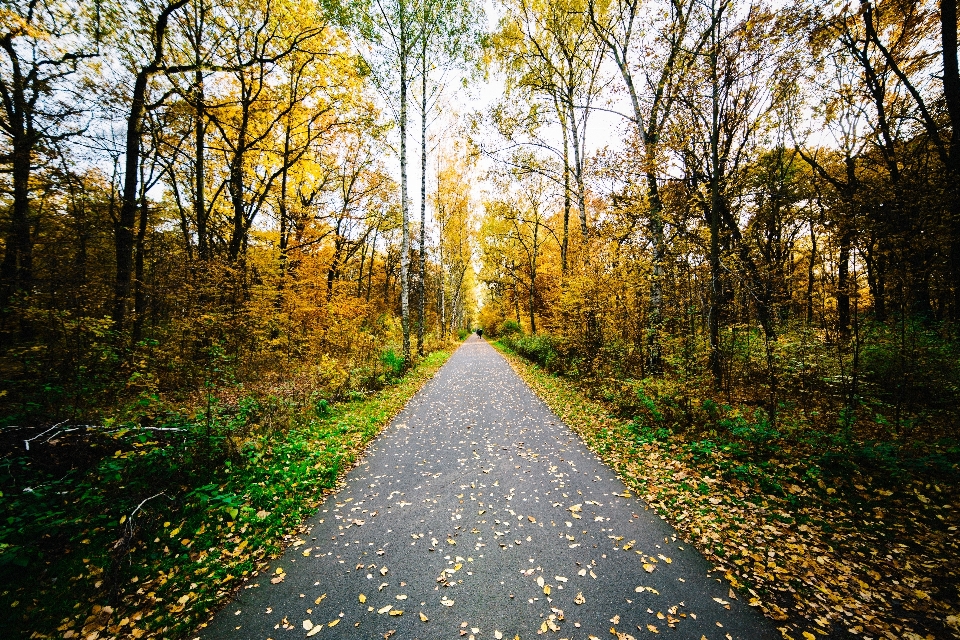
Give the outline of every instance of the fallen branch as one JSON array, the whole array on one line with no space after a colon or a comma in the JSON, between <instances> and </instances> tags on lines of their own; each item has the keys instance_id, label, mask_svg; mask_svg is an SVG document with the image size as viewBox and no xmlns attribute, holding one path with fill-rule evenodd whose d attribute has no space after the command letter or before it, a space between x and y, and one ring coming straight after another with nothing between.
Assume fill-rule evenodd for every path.
<instances>
[{"instance_id":1,"label":"fallen branch","mask_svg":"<svg viewBox=\"0 0 960 640\"><path fill-rule=\"evenodd\" d=\"M30 442L37 439L50 432L58 428L62 425L69 421L65 420L58 423L41 433L37 435L32 438L24 440L25 448L26 452L30 450Z\"/></svg>"}]
</instances>

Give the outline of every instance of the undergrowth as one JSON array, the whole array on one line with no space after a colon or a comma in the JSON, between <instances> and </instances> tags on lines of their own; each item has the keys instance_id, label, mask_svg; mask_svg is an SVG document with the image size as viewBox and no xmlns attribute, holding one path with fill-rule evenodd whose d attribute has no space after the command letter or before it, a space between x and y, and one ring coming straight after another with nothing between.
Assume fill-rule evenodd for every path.
<instances>
[{"instance_id":1,"label":"undergrowth","mask_svg":"<svg viewBox=\"0 0 960 640\"><path fill-rule=\"evenodd\" d=\"M229 406L213 401L195 414L169 413L156 416L147 428L138 423L82 427L89 465L73 465L65 476L56 475L36 461L54 459L70 434L34 442L32 450L5 456L0 464L0 599L0 636L45 638L180 637L196 626L247 576L255 575L265 560L281 551L286 537L311 514L366 445L449 356L438 350L384 389L371 395L353 394L339 403L318 396L307 411L278 395L239 395Z\"/></svg>"},{"instance_id":2,"label":"undergrowth","mask_svg":"<svg viewBox=\"0 0 960 640\"><path fill-rule=\"evenodd\" d=\"M517 358L537 349L529 338L520 350L511 339L495 343L517 371L567 424L644 499L712 561L745 600L779 622L785 639L851 633L894 638L960 638L960 620L955 613L960 605L960 557L955 542L960 519L960 447L954 439L927 442L858 439L850 429L823 431L783 421L774 424L764 410L727 404L704 396L704 386L691 386L682 393L672 381L648 380L635 384L552 373L543 367L543 358ZM625 387L635 391L628 405L622 401Z\"/></svg>"}]
</instances>

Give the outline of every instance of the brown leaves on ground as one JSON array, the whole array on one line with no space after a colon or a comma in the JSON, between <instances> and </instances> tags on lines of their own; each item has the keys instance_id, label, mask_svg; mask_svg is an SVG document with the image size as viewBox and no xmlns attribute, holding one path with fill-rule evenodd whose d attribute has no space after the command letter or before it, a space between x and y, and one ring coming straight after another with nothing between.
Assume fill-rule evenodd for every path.
<instances>
[{"instance_id":1,"label":"brown leaves on ground","mask_svg":"<svg viewBox=\"0 0 960 640\"><path fill-rule=\"evenodd\" d=\"M784 491L763 491L740 480L724 478L719 466L728 459L720 450L699 463L676 435L670 442L636 444L624 421L614 418L600 403L586 398L572 383L545 374L508 355L512 367L587 444L622 476L627 484L711 560L750 605L761 608L766 615L785 624L780 628L785 638L799 639L838 631L877 637L923 639L960 637L960 622L956 613L960 600L956 585L960 579L960 555L956 543L960 521L960 497L955 488L916 480L893 489L883 486L883 479L857 476L832 485L805 476L803 468L786 454L772 461Z\"/></svg>"}]
</instances>

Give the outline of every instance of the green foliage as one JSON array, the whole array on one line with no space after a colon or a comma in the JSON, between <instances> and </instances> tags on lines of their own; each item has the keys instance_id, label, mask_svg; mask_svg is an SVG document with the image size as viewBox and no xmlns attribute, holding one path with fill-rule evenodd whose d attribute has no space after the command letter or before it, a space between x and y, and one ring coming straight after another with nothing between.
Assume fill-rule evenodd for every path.
<instances>
[{"instance_id":1,"label":"green foliage","mask_svg":"<svg viewBox=\"0 0 960 640\"><path fill-rule=\"evenodd\" d=\"M505 337L511 337L522 333L522 329L519 323L512 319L507 319L501 323L498 329L498 335Z\"/></svg>"},{"instance_id":2,"label":"green foliage","mask_svg":"<svg viewBox=\"0 0 960 640\"><path fill-rule=\"evenodd\" d=\"M388 379L395 379L402 375L405 369L405 361L402 355L393 349L385 349L380 356L381 362L386 368L386 372Z\"/></svg>"},{"instance_id":3,"label":"green foliage","mask_svg":"<svg viewBox=\"0 0 960 640\"><path fill-rule=\"evenodd\" d=\"M766 414L760 410L755 410L751 420L739 414L731 414L717 420L716 424L717 428L728 432L733 438L750 446L754 455L767 456L777 451L777 442L781 437L780 432L772 426Z\"/></svg>"},{"instance_id":4,"label":"green foliage","mask_svg":"<svg viewBox=\"0 0 960 640\"><path fill-rule=\"evenodd\" d=\"M546 369L554 371L556 366L564 366L565 362L561 356L564 351L562 342L547 334L541 334L526 336L515 332L503 336L501 342L506 346L519 355L538 364ZM506 321L504 325L513 321Z\"/></svg>"}]
</instances>

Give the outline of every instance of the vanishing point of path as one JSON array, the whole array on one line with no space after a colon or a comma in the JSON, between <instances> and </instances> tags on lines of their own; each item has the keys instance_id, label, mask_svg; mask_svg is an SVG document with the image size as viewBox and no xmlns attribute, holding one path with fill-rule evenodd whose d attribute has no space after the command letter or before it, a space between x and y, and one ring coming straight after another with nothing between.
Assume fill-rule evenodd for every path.
<instances>
[{"instance_id":1,"label":"vanishing point of path","mask_svg":"<svg viewBox=\"0 0 960 640\"><path fill-rule=\"evenodd\" d=\"M266 572L248 582L236 598L199 632L202 640L333 638L458 639L536 638L654 638L656 633L673 638L746 639L780 638L772 623L733 595L697 551L677 538L674 530L638 499L627 496L624 484L532 392L493 348L473 335L372 444L363 461L346 476L346 486L325 501L301 538Z\"/></svg>"}]
</instances>

